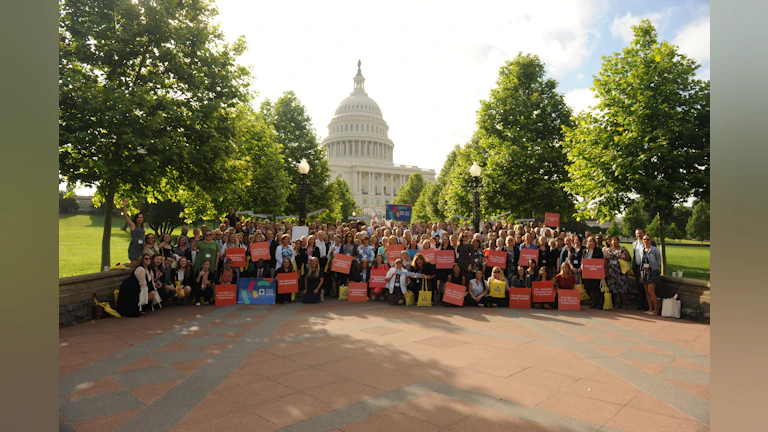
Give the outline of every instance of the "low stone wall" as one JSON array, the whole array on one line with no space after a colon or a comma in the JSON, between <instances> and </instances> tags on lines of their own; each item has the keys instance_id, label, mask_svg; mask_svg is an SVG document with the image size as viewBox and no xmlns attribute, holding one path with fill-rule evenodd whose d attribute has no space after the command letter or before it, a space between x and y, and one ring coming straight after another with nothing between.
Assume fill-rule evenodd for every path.
<instances>
[{"instance_id":1,"label":"low stone wall","mask_svg":"<svg viewBox=\"0 0 768 432\"><path fill-rule=\"evenodd\" d=\"M663 299L673 297L676 293L681 303L681 315L686 318L705 323L710 323L710 282L698 280L665 276L661 276L662 283L657 286L656 292L658 297ZM629 295L630 299L636 299L636 285L633 277L631 280L631 287Z\"/></svg>"},{"instance_id":2,"label":"low stone wall","mask_svg":"<svg viewBox=\"0 0 768 432\"><path fill-rule=\"evenodd\" d=\"M109 271L64 278L59 278L59 300L60 326L67 325L93 318L93 295L95 292L99 301L106 301L115 306L113 293L133 270L113 270Z\"/></svg>"}]
</instances>

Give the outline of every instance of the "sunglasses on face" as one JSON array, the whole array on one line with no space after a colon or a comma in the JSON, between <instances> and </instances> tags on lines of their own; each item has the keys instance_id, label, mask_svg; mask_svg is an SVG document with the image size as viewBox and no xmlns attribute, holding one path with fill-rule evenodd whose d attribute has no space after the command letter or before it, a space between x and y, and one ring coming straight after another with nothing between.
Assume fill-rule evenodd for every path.
<instances>
[{"instance_id":1,"label":"sunglasses on face","mask_svg":"<svg viewBox=\"0 0 768 432\"><path fill-rule=\"evenodd\" d=\"M650 238L643 238L644 241L650 241Z\"/></svg>"}]
</instances>

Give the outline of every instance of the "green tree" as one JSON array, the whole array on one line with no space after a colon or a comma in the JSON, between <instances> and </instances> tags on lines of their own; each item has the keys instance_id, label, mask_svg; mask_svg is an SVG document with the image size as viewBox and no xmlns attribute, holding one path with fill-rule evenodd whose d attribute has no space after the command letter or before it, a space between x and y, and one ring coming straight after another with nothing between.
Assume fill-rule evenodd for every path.
<instances>
[{"instance_id":1,"label":"green tree","mask_svg":"<svg viewBox=\"0 0 768 432\"><path fill-rule=\"evenodd\" d=\"M645 232L653 239L657 240L661 240L660 238L659 219L658 215L652 219L650 223L648 223Z\"/></svg>"},{"instance_id":2,"label":"green tree","mask_svg":"<svg viewBox=\"0 0 768 432\"><path fill-rule=\"evenodd\" d=\"M689 236L699 240L708 240L710 237L710 206L708 202L700 201L694 208L691 216L686 226L686 230Z\"/></svg>"},{"instance_id":3,"label":"green tree","mask_svg":"<svg viewBox=\"0 0 768 432\"><path fill-rule=\"evenodd\" d=\"M613 236L620 236L622 233L621 227L619 225L616 220L613 220L609 227L607 231L607 234Z\"/></svg>"},{"instance_id":4,"label":"green tree","mask_svg":"<svg viewBox=\"0 0 768 432\"><path fill-rule=\"evenodd\" d=\"M245 50L244 38L229 44L213 21L218 12L208 0L194 0L159 2L147 0L61 0L59 35L59 174L68 183L97 187L95 206L103 203L105 216L102 243L102 265L110 265L110 238L115 197L146 197L163 199L184 189L205 188L219 184L223 169L234 150L230 140L233 136L232 107L250 102L248 69L237 64L237 59Z\"/></svg>"},{"instance_id":5,"label":"green tree","mask_svg":"<svg viewBox=\"0 0 768 432\"><path fill-rule=\"evenodd\" d=\"M665 231L666 237L672 239L681 239L684 237L683 235L677 226L674 222L669 225Z\"/></svg>"},{"instance_id":6,"label":"green tree","mask_svg":"<svg viewBox=\"0 0 768 432\"><path fill-rule=\"evenodd\" d=\"M641 229L645 230L650 217L643 209L641 205L636 203L636 204L631 205L627 208L622 221L622 234L626 237L635 239L635 229Z\"/></svg>"},{"instance_id":7,"label":"green tree","mask_svg":"<svg viewBox=\"0 0 768 432\"><path fill-rule=\"evenodd\" d=\"M679 230L684 229L691 215L692 215L693 207L690 207L682 205L676 205L674 209L672 217L669 220L670 224L675 223ZM680 230L681 234L680 238L684 238L684 232Z\"/></svg>"},{"instance_id":8,"label":"green tree","mask_svg":"<svg viewBox=\"0 0 768 432\"><path fill-rule=\"evenodd\" d=\"M446 158L446 160L436 179L435 191L438 191L436 200L431 204L435 206L434 214L437 219L442 220L452 216L446 214L446 194L441 192L446 190L452 171L454 163L461 149L460 145L456 144Z\"/></svg>"},{"instance_id":9,"label":"green tree","mask_svg":"<svg viewBox=\"0 0 768 432\"><path fill-rule=\"evenodd\" d=\"M160 236L166 233L170 234L178 227L185 223L181 216L184 210L183 204L171 200L167 200L156 203L147 203L143 205L141 210L150 229L154 230L158 243L160 242Z\"/></svg>"},{"instance_id":10,"label":"green tree","mask_svg":"<svg viewBox=\"0 0 768 432\"><path fill-rule=\"evenodd\" d=\"M633 27L634 39L622 52L605 58L598 75L594 79L594 89L599 99L595 113L581 113L576 119L577 127L567 129L566 149L571 164L569 168L570 179L565 189L585 199L586 205L578 210L581 216L607 220L640 198L656 205L662 254L661 274L666 274L666 258L664 236L665 225L674 212L674 207L691 197L708 195L709 181L709 82L694 77L698 66L695 61L678 52L677 47L665 42L658 42L655 29L649 21L645 20Z\"/></svg>"},{"instance_id":11,"label":"green tree","mask_svg":"<svg viewBox=\"0 0 768 432\"><path fill-rule=\"evenodd\" d=\"M353 197L351 189L345 180L340 177L336 177L330 184L330 191L331 199L329 220L335 220L340 219L345 220L354 213L360 215L361 213L357 207L356 202Z\"/></svg>"},{"instance_id":12,"label":"green tree","mask_svg":"<svg viewBox=\"0 0 768 432\"><path fill-rule=\"evenodd\" d=\"M289 189L284 212L288 214L298 214L301 176L297 167L302 159L307 159L310 169L306 179L307 183L306 198L308 212L328 207L330 203L329 198L329 183L330 178L328 162L322 149L316 132L312 126L312 121L305 108L293 91L287 91L273 103L267 99L261 104L260 111L267 121L274 129L277 141L282 147L284 159L284 168L288 176Z\"/></svg>"},{"instance_id":13,"label":"green tree","mask_svg":"<svg viewBox=\"0 0 768 432\"><path fill-rule=\"evenodd\" d=\"M79 204L73 193L60 191L59 194L59 213L76 213L79 209Z\"/></svg>"},{"instance_id":14,"label":"green tree","mask_svg":"<svg viewBox=\"0 0 768 432\"><path fill-rule=\"evenodd\" d=\"M425 185L425 181L423 177L420 173L412 173L409 177L404 186L400 188L397 195L394 200L396 204L409 204L414 205L418 199L421 192Z\"/></svg>"},{"instance_id":15,"label":"green tree","mask_svg":"<svg viewBox=\"0 0 768 432\"><path fill-rule=\"evenodd\" d=\"M438 195L437 190L437 183L427 183L422 190L416 202L412 208L412 220L417 221L435 221L442 220L435 214Z\"/></svg>"},{"instance_id":16,"label":"green tree","mask_svg":"<svg viewBox=\"0 0 768 432\"><path fill-rule=\"evenodd\" d=\"M573 198L563 188L561 184L567 177L566 166L568 162L561 146L564 137L563 126L572 126L572 111L558 91L556 80L545 78L546 68L537 55L519 54L516 58L507 62L500 68L496 86L491 91L489 99L481 102L481 107L478 113L476 138L479 145L487 156L482 175L482 207L487 216L511 210L521 217L543 217L545 212L555 212L570 216L574 213Z\"/></svg>"}]
</instances>

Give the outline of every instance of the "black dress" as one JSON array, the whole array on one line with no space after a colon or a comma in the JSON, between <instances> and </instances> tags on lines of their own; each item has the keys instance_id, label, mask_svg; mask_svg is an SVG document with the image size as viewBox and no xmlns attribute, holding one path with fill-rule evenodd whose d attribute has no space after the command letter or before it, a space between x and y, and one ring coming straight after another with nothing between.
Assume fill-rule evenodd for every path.
<instances>
[{"instance_id":1,"label":"black dress","mask_svg":"<svg viewBox=\"0 0 768 432\"><path fill-rule=\"evenodd\" d=\"M119 289L117 304L116 305L118 313L123 317L140 317L140 312L138 304L139 302L141 288L135 272L141 267L137 266L134 270L122 283ZM148 286L152 284L148 281Z\"/></svg>"},{"instance_id":2,"label":"black dress","mask_svg":"<svg viewBox=\"0 0 768 432\"><path fill-rule=\"evenodd\" d=\"M289 293L278 294L280 293L276 294L276 299L275 303L277 304L281 304L287 302L289 303L292 302L292 295L293 294ZM275 274L287 273L291 273L293 272L292 268L290 271L286 271L283 267L281 267L276 270ZM299 292L300 290L301 292L301 286L300 288Z\"/></svg>"}]
</instances>

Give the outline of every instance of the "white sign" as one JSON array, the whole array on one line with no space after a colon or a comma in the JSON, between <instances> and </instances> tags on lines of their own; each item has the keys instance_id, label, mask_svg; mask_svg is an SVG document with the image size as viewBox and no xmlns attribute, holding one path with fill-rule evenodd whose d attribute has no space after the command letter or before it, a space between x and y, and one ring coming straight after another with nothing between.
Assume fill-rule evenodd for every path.
<instances>
[{"instance_id":1,"label":"white sign","mask_svg":"<svg viewBox=\"0 0 768 432\"><path fill-rule=\"evenodd\" d=\"M302 236L308 236L309 234L309 227L307 226L293 226L292 229L292 242L294 242L298 239L301 239Z\"/></svg>"}]
</instances>

